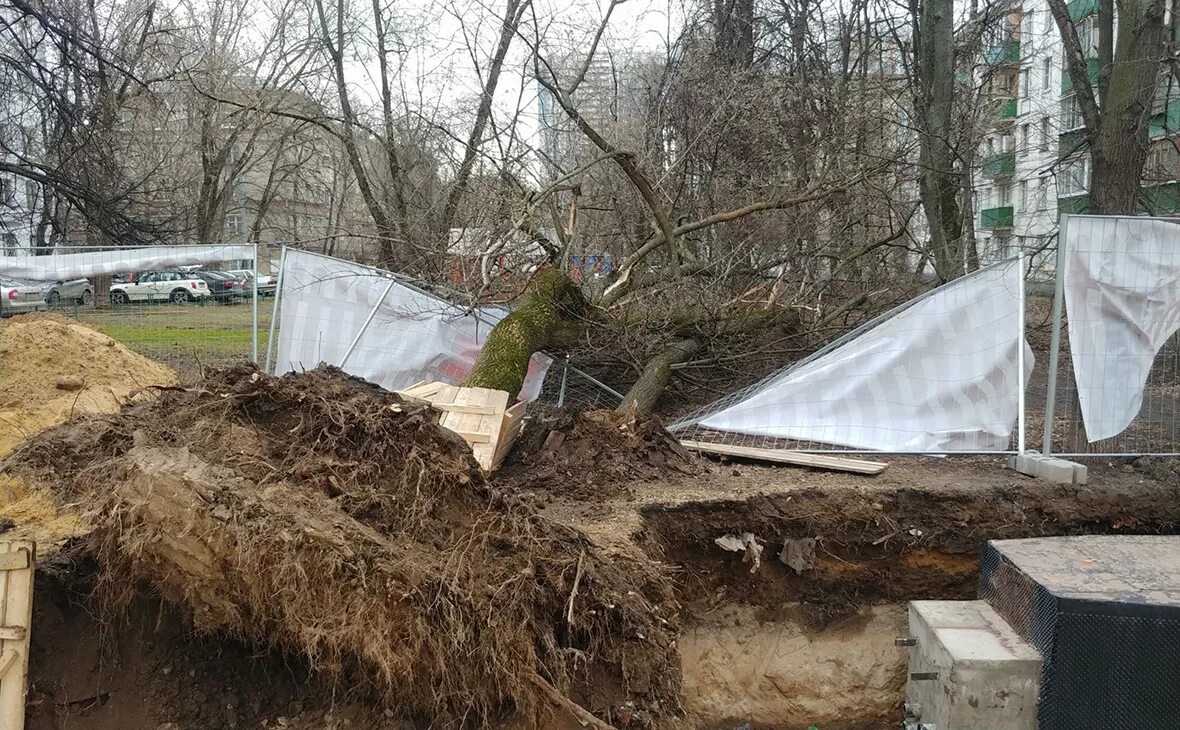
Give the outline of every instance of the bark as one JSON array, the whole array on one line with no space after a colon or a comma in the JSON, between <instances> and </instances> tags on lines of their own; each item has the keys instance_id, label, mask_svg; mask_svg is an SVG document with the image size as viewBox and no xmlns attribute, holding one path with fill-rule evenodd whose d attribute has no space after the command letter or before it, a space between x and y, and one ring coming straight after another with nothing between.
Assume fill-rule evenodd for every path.
<instances>
[{"instance_id":1,"label":"bark","mask_svg":"<svg viewBox=\"0 0 1180 730\"><path fill-rule=\"evenodd\" d=\"M531 356L549 344L564 322L578 313L584 305L584 300L578 288L565 272L551 267L542 270L532 281L519 306L492 329L469 376L462 385L468 387L481 387L507 391L511 400L516 398L522 388Z\"/></svg>"},{"instance_id":2,"label":"bark","mask_svg":"<svg viewBox=\"0 0 1180 730\"><path fill-rule=\"evenodd\" d=\"M648 362L639 378L629 390L616 410L621 414L632 410L643 413L648 413L652 411L665 389L671 376L673 366L687 361L699 352L702 348L701 342L695 339L690 338L677 341L659 353Z\"/></svg>"},{"instance_id":3,"label":"bark","mask_svg":"<svg viewBox=\"0 0 1180 730\"><path fill-rule=\"evenodd\" d=\"M953 146L954 42L953 3L949 0L924 0L915 36L918 87L915 103L919 125L920 198L927 218L936 273L940 281L948 281L963 273L962 246L962 218L959 211L958 198L962 188L962 174L956 168Z\"/></svg>"},{"instance_id":4,"label":"bark","mask_svg":"<svg viewBox=\"0 0 1180 730\"><path fill-rule=\"evenodd\" d=\"M460 200L472 173L483 138L484 133L491 116L493 101L505 59L517 30L521 14L528 5L520 0L508 0L503 18L499 40L481 92L480 102L472 129L465 146L464 156L446 201L439 227L443 245L456 214Z\"/></svg>"},{"instance_id":5,"label":"bark","mask_svg":"<svg viewBox=\"0 0 1180 730\"><path fill-rule=\"evenodd\" d=\"M1049 0L1048 4L1062 37L1067 67L1084 124L1091 157L1090 210L1095 213L1128 214L1138 212L1143 168L1149 151L1148 139L1154 98L1161 66L1167 59L1168 29L1165 23L1165 0L1126 0L1118 4L1117 44L1115 40L1114 9L1108 1L1100 3L1097 29L1099 34L1098 55L1100 66L1097 86L1090 80L1086 57L1064 0Z\"/></svg>"}]
</instances>

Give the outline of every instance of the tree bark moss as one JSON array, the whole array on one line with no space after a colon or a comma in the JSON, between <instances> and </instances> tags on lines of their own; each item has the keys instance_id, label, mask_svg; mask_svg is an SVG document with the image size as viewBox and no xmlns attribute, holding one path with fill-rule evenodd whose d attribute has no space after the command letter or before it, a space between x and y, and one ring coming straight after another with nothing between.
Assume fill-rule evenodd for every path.
<instances>
[{"instance_id":1,"label":"tree bark moss","mask_svg":"<svg viewBox=\"0 0 1180 730\"><path fill-rule=\"evenodd\" d=\"M575 283L560 269L549 267L539 272L530 284L518 307L493 328L469 376L461 385L468 387L481 387L507 391L512 399L516 398L522 388L531 356L537 351L547 346L553 336L567 319L578 314L586 302Z\"/></svg>"}]
</instances>

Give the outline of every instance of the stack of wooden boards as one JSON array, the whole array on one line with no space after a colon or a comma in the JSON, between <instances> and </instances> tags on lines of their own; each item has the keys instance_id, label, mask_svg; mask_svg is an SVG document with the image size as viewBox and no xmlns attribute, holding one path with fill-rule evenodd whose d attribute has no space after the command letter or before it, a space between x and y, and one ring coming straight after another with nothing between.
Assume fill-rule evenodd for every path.
<instances>
[{"instance_id":1,"label":"stack of wooden boards","mask_svg":"<svg viewBox=\"0 0 1180 730\"><path fill-rule=\"evenodd\" d=\"M440 382L422 382L397 392L405 398L428 402L441 412L440 425L456 433L468 443L481 468L489 472L499 467L521 429L526 403L520 402L508 407L508 392L492 389L455 386Z\"/></svg>"}]
</instances>

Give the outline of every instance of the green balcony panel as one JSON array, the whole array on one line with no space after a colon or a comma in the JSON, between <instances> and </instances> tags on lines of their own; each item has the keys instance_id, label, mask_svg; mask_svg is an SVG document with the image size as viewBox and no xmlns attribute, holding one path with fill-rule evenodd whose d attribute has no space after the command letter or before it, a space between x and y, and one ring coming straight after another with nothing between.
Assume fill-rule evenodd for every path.
<instances>
[{"instance_id":1,"label":"green balcony panel","mask_svg":"<svg viewBox=\"0 0 1180 730\"><path fill-rule=\"evenodd\" d=\"M1000 115L1001 119L1015 119L1018 115L1018 104L1017 99L1013 98L1006 101L1001 108Z\"/></svg>"},{"instance_id":2,"label":"green balcony panel","mask_svg":"<svg viewBox=\"0 0 1180 730\"><path fill-rule=\"evenodd\" d=\"M1144 187L1141 192L1141 206L1146 213L1153 214L1174 213L1180 210L1180 183L1167 183L1165 184Z\"/></svg>"},{"instance_id":3,"label":"green balcony panel","mask_svg":"<svg viewBox=\"0 0 1180 730\"><path fill-rule=\"evenodd\" d=\"M1098 0L1072 0L1066 4L1071 20L1077 21L1090 15L1097 14L1098 10Z\"/></svg>"},{"instance_id":4,"label":"green balcony panel","mask_svg":"<svg viewBox=\"0 0 1180 730\"><path fill-rule=\"evenodd\" d=\"M1149 133L1151 137L1162 137L1180 132L1180 99L1171 99L1166 102L1165 111L1153 115L1150 122Z\"/></svg>"},{"instance_id":5,"label":"green balcony panel","mask_svg":"<svg viewBox=\"0 0 1180 730\"><path fill-rule=\"evenodd\" d=\"M1012 228L1014 223L1014 208L1011 206L1003 206L1001 207L983 209L981 212L981 229L990 230Z\"/></svg>"},{"instance_id":6,"label":"green balcony panel","mask_svg":"<svg viewBox=\"0 0 1180 730\"><path fill-rule=\"evenodd\" d=\"M1064 158L1085 150L1086 148L1087 134L1085 129L1074 130L1063 132L1059 135L1058 150L1058 158Z\"/></svg>"},{"instance_id":7,"label":"green balcony panel","mask_svg":"<svg viewBox=\"0 0 1180 730\"><path fill-rule=\"evenodd\" d=\"M985 160L982 167L982 174L987 177L996 177L1002 175L1013 173L1015 168L1015 151L1003 153L995 155Z\"/></svg>"},{"instance_id":8,"label":"green balcony panel","mask_svg":"<svg viewBox=\"0 0 1180 730\"><path fill-rule=\"evenodd\" d=\"M1020 62L1021 47L1019 39L1012 38L999 44L988 47L985 51L985 61L990 65L1015 64Z\"/></svg>"},{"instance_id":9,"label":"green balcony panel","mask_svg":"<svg viewBox=\"0 0 1180 730\"><path fill-rule=\"evenodd\" d=\"M1081 194L1072 196L1062 197L1058 199L1058 209L1060 213L1079 214L1088 212L1089 208L1089 199L1088 194Z\"/></svg>"},{"instance_id":10,"label":"green balcony panel","mask_svg":"<svg viewBox=\"0 0 1180 730\"><path fill-rule=\"evenodd\" d=\"M1087 74L1091 84L1096 84L1098 79L1099 63L1098 58L1089 58L1087 61ZM1073 81L1068 69L1062 69L1061 78L1062 78L1061 89L1063 94L1067 94L1071 92L1073 88Z\"/></svg>"}]
</instances>

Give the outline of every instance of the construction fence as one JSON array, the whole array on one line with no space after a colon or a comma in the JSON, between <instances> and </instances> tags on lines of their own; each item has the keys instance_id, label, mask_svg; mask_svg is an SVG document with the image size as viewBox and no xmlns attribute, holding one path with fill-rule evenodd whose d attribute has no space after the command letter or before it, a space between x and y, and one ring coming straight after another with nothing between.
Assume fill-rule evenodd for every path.
<instances>
[{"instance_id":1,"label":"construction fence","mask_svg":"<svg viewBox=\"0 0 1180 730\"><path fill-rule=\"evenodd\" d=\"M1047 265L1021 256L997 263L934 290L884 314L752 386L669 425L680 439L738 446L813 452L941 454L1009 454L1029 450L1068 456L1180 455L1180 221L1154 218L1063 215L1055 258L1053 299L1026 296L1025 281L1044 278ZM87 272L53 264L54 256L36 257L47 309L95 326L133 349L175 367L184 379L197 378L203 369L252 360L276 374L328 363L394 390L425 380L462 382L491 329L508 311L497 307L472 307L460 294L361 264L290 248L260 252L241 246L208 251L198 263L170 249L151 260L105 262L105 274L149 270L235 272L261 285L239 284L240 295L171 297L172 290L193 285L188 278L162 282L154 294L95 308L95 290L88 295L63 275ZM616 407L623 395L561 356L536 355L522 395L540 406L581 410ZM28 266L0 256L0 280L31 272Z\"/></svg>"}]
</instances>

